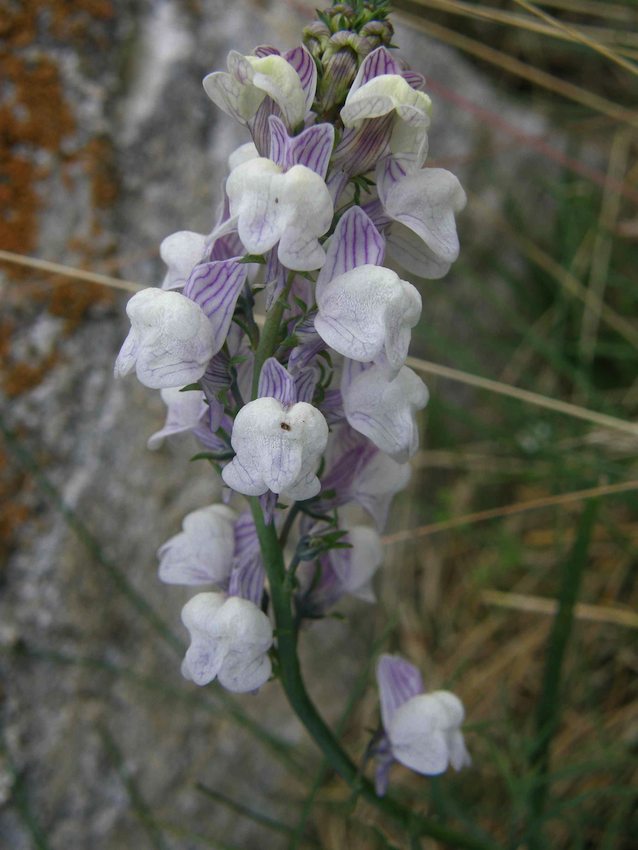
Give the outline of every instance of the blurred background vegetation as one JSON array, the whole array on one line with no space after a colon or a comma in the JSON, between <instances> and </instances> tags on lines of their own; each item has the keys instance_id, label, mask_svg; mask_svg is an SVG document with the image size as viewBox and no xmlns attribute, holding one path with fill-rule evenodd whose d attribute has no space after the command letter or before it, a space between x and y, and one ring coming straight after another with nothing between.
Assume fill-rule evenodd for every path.
<instances>
[{"instance_id":1,"label":"blurred background vegetation","mask_svg":"<svg viewBox=\"0 0 638 850\"><path fill-rule=\"evenodd\" d=\"M424 320L413 345L431 392L411 489L400 497L386 541L389 563L379 580L379 606L364 613L368 665L361 659L338 726L348 749L360 757L366 745L362 729L374 728L378 716L372 664L378 651L399 651L423 669L428 686L445 686L461 694L467 710L467 741L475 768L428 781L397 768L393 776L399 795L428 813L506 849L631 850L638 842L638 644L638 460L638 283L636 279L638 227L638 7L634 0L412 0L395 2L397 21L455 49L517 109L540 119L529 129L442 78L429 81L437 109L464 112L491 131L474 139L470 155L433 147L430 164L472 174L467 211L459 218L462 252L451 279L424 289ZM229 716L280 761L290 778L282 780L277 804L257 787L248 803L214 788L200 789L215 810L255 826L258 842L234 845L210 823L189 830L157 812L137 783L119 743L107 728L99 727L103 750L149 848L220 847L435 848L435 841L409 844L350 797L338 779L326 771L309 745L292 750L232 703ZM165 628L118 567L107 558L83 521L59 502L38 461L7 429L0 478L7 505L0 526L8 555L27 512L19 493L35 488L63 514L77 538L109 572L117 589L159 633ZM7 789L2 799L23 824L34 848L54 848L7 741L1 744ZM52 313L76 327L96 300L109 306L113 290L96 284L87 291L58 274L53 289L36 286ZM53 361L26 368L6 350L12 328L3 323L4 394L9 401L37 383ZM165 686L100 658L73 658L50 646L40 659L51 665L80 664L113 677L132 676L143 690L168 694ZM92 172L96 216L109 202L112 172L108 145L103 139L81 153ZM35 199L21 197L21 218L5 224L0 249L29 254L36 244L27 238ZM499 161L514 150L532 153L537 164L529 171L504 170ZM52 75L29 81L61 119ZM206 698L176 683L172 698L208 711ZM101 257L85 253L102 271L119 270L107 243ZM15 160L0 188L11 205L10 186L27 166ZM280 2L276 14L312 12L310 4ZM9 653L38 654L26 644L7 642ZM35 129L18 144L40 144Z\"/></svg>"}]
</instances>

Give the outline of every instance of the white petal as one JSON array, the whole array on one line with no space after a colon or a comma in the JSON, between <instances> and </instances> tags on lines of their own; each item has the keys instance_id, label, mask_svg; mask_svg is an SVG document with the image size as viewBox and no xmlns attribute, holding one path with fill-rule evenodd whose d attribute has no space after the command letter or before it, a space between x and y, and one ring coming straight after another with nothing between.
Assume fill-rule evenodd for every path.
<instances>
[{"instance_id":1,"label":"white petal","mask_svg":"<svg viewBox=\"0 0 638 850\"><path fill-rule=\"evenodd\" d=\"M148 449L154 450L159 448L165 438L177 434L187 432L197 427L206 409L203 392L193 391L183 392L178 388L167 388L160 391L162 399L167 407L167 415L164 427L150 436L147 442Z\"/></svg>"},{"instance_id":2,"label":"white petal","mask_svg":"<svg viewBox=\"0 0 638 850\"><path fill-rule=\"evenodd\" d=\"M160 244L160 255L167 267L167 272L162 285L162 289L173 289L183 287L195 265L204 258L207 236L189 231L180 231L166 237Z\"/></svg>"},{"instance_id":3,"label":"white petal","mask_svg":"<svg viewBox=\"0 0 638 850\"><path fill-rule=\"evenodd\" d=\"M256 147L253 142L248 142L240 146L231 153L228 158L228 171L230 172L240 165L251 160L260 157Z\"/></svg>"},{"instance_id":4,"label":"white petal","mask_svg":"<svg viewBox=\"0 0 638 850\"><path fill-rule=\"evenodd\" d=\"M428 694L421 694L410 699L397 708L393 714L387 730L394 758L416 772L427 775L436 775L445 771L449 763L449 752L443 728L445 713L438 701Z\"/></svg>"},{"instance_id":5,"label":"white petal","mask_svg":"<svg viewBox=\"0 0 638 850\"><path fill-rule=\"evenodd\" d=\"M366 119L380 117L403 106L411 107L422 116L421 120L427 126L431 109L431 100L424 92L413 90L402 76L392 74L385 74L373 78L366 83L349 94L340 115L345 127L355 127L362 121ZM416 120L410 116L411 121Z\"/></svg>"},{"instance_id":6,"label":"white petal","mask_svg":"<svg viewBox=\"0 0 638 850\"><path fill-rule=\"evenodd\" d=\"M189 631L191 642L185 656L182 668L182 674L200 686L205 685L212 681L217 675L228 649L227 644L223 641L211 641L208 632L224 602L225 598L222 594L214 593L202 593L192 598L182 609L182 621Z\"/></svg>"},{"instance_id":7,"label":"white petal","mask_svg":"<svg viewBox=\"0 0 638 850\"><path fill-rule=\"evenodd\" d=\"M283 492L292 493L296 499L308 498L318 492L318 481L315 475L316 468L327 441L328 427L322 414L310 404L300 402L287 409L276 399L267 397L251 401L239 411L235 420L231 440L236 456L233 461L224 468L222 475L225 482L234 489L247 495L260 495L269 489L278 494Z\"/></svg>"},{"instance_id":8,"label":"white petal","mask_svg":"<svg viewBox=\"0 0 638 850\"><path fill-rule=\"evenodd\" d=\"M272 644L273 638L272 626L267 616L252 602L238 597L231 597L226 601L215 622L215 633L228 642L229 648L218 675L220 683L229 690L241 693L255 690L265 683L271 674L271 664L267 654Z\"/></svg>"},{"instance_id":9,"label":"white petal","mask_svg":"<svg viewBox=\"0 0 638 850\"><path fill-rule=\"evenodd\" d=\"M160 560L159 578L166 583L190 585L209 584L218 584L229 577L233 565L235 512L225 505L212 505L188 514L183 523L183 531L170 539L159 549L158 556Z\"/></svg>"},{"instance_id":10,"label":"white petal","mask_svg":"<svg viewBox=\"0 0 638 850\"><path fill-rule=\"evenodd\" d=\"M386 213L399 224L391 227L388 243L389 248L397 260L409 270L422 276L441 277L458 256L459 245L454 214L462 210L466 202L466 196L457 178L445 169L427 168L392 180L387 173L379 175L379 193ZM416 235L422 243L421 250L411 234ZM402 257L402 248L407 256L405 262Z\"/></svg>"},{"instance_id":11,"label":"white petal","mask_svg":"<svg viewBox=\"0 0 638 850\"><path fill-rule=\"evenodd\" d=\"M393 369L399 369L407 357L411 329L418 321L421 310L421 298L415 287L399 278L395 272L376 265L363 265L335 278L317 292L318 312L315 322L315 329L329 346L350 359L362 362L388 362Z\"/></svg>"},{"instance_id":12,"label":"white petal","mask_svg":"<svg viewBox=\"0 0 638 850\"><path fill-rule=\"evenodd\" d=\"M269 95L281 109L287 126L292 129L304 119L306 112L306 96L300 79L297 73L290 63L280 55L270 55L260 58L249 56L245 57L252 67L253 72L252 85Z\"/></svg>"},{"instance_id":13,"label":"white petal","mask_svg":"<svg viewBox=\"0 0 638 850\"><path fill-rule=\"evenodd\" d=\"M248 253L262 254L280 241L278 252L280 261L287 267L297 270L311 270L319 267L325 260L325 254L317 239L329 229L333 213L333 205L325 182L313 170L298 164L285 173L271 160L261 157L241 164L231 172L226 185L232 218L236 217L239 235Z\"/></svg>"},{"instance_id":14,"label":"white petal","mask_svg":"<svg viewBox=\"0 0 638 850\"><path fill-rule=\"evenodd\" d=\"M363 526L355 526L350 528L343 542L350 543L351 549L335 549L330 552L331 563L345 592L365 601L374 602L376 598L371 584L371 580L383 561L383 551L379 535L374 529Z\"/></svg>"},{"instance_id":15,"label":"white petal","mask_svg":"<svg viewBox=\"0 0 638 850\"><path fill-rule=\"evenodd\" d=\"M125 343L115 364L115 376L130 373L134 361L139 381L150 388L179 387L196 381L203 375L210 360L224 342L215 340L209 321L203 311L193 302L179 293L150 288L140 291L130 299L126 308L133 327Z\"/></svg>"},{"instance_id":16,"label":"white petal","mask_svg":"<svg viewBox=\"0 0 638 850\"><path fill-rule=\"evenodd\" d=\"M243 85L226 72L213 72L204 78L203 85L207 95L217 106L229 115L244 124L254 115L265 96L264 92L249 84Z\"/></svg>"},{"instance_id":17,"label":"white petal","mask_svg":"<svg viewBox=\"0 0 638 850\"><path fill-rule=\"evenodd\" d=\"M368 437L377 447L399 462L404 462L416 452L418 447L418 430L415 418L415 412L427 404L428 394L425 385L411 369L402 366L397 376L389 381L385 371L380 366L374 366L361 373L346 387L342 386L345 415L351 427Z\"/></svg>"}]
</instances>

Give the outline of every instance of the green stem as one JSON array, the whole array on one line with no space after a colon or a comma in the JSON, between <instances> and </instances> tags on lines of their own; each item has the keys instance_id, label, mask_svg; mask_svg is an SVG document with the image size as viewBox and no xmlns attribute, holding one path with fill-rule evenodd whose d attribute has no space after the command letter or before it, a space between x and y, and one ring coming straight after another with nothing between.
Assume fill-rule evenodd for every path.
<instances>
[{"instance_id":1,"label":"green stem","mask_svg":"<svg viewBox=\"0 0 638 850\"><path fill-rule=\"evenodd\" d=\"M276 626L277 648L281 681L289 703L333 769L338 772L354 792L360 794L371 804L394 820L412 835L427 835L456 848L466 848L470 850L493 850L494 846L476 838L452 830L434 821L416 814L390 796L378 797L372 784L360 772L321 717L305 689L297 653L297 643L291 603L291 589L286 586L286 574L282 551L274 524L266 525L258 498L252 497L250 502L268 578Z\"/></svg>"},{"instance_id":2,"label":"green stem","mask_svg":"<svg viewBox=\"0 0 638 850\"><path fill-rule=\"evenodd\" d=\"M268 312L260 337L258 346L255 355L253 370L252 391L251 396L253 400L257 398L260 374L264 363L276 350L279 343L280 328L284 312L287 306L287 297L296 273L290 271L284 290Z\"/></svg>"},{"instance_id":3,"label":"green stem","mask_svg":"<svg viewBox=\"0 0 638 850\"><path fill-rule=\"evenodd\" d=\"M537 707L536 718L537 736L530 760L535 779L529 802L529 823L530 835L528 843L529 850L542 850L546 845L542 827L542 821L548 787L548 776L550 757L550 745L558 725L560 714L560 691L563 663L573 624L574 611L587 561L587 554L594 527L598 502L592 499L583 510L573 547L563 570L558 609L548 642L542 688Z\"/></svg>"}]
</instances>

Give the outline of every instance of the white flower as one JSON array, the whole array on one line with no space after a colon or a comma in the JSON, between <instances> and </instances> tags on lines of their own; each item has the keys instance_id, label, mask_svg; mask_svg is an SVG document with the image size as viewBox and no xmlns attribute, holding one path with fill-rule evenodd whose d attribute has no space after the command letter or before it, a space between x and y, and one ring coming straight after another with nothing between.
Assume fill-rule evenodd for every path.
<instances>
[{"instance_id":1,"label":"white flower","mask_svg":"<svg viewBox=\"0 0 638 850\"><path fill-rule=\"evenodd\" d=\"M162 284L162 289L175 289L184 287L193 269L204 257L207 239L205 235L189 231L179 231L166 237L160 244L160 256L168 268Z\"/></svg>"},{"instance_id":2,"label":"white flower","mask_svg":"<svg viewBox=\"0 0 638 850\"><path fill-rule=\"evenodd\" d=\"M204 373L211 358L223 344L223 339L217 344L212 327L206 315L198 305L180 293L147 287L136 294L129 300L126 310L131 322L131 329L116 360L114 374L118 377L128 374L135 368L139 380L146 386L157 389L182 386L197 381Z\"/></svg>"},{"instance_id":3,"label":"white flower","mask_svg":"<svg viewBox=\"0 0 638 850\"><path fill-rule=\"evenodd\" d=\"M395 377L390 379L383 368L375 365L361 372L349 381L342 381L342 391L346 418L351 427L368 437L377 447L399 463L403 463L416 453L418 446L418 430L414 414L426 405L428 398L427 388L421 379L408 367L403 366Z\"/></svg>"},{"instance_id":4,"label":"white flower","mask_svg":"<svg viewBox=\"0 0 638 850\"><path fill-rule=\"evenodd\" d=\"M400 279L396 273L380 266L365 264L339 275L317 290L318 313L315 320L315 328L325 342L337 352L355 361L388 364L391 369L398 370L404 363L407 356L412 327L417 324L421 311L421 297L413 285Z\"/></svg>"},{"instance_id":5,"label":"white flower","mask_svg":"<svg viewBox=\"0 0 638 850\"><path fill-rule=\"evenodd\" d=\"M401 266L411 273L429 279L436 279L445 275L459 254L459 243L456 228L455 215L465 207L466 196L457 178L447 170L436 168L428 168L409 173L396 162L386 161L377 168L377 188L385 213L393 220L386 233L388 251Z\"/></svg>"},{"instance_id":6,"label":"white flower","mask_svg":"<svg viewBox=\"0 0 638 850\"><path fill-rule=\"evenodd\" d=\"M350 548L336 548L329 551L328 556L331 565L339 581L341 591L367 602L375 602L376 598L372 585L373 576L381 565L383 560L383 551L379 535L374 529L364 526L354 526L349 529L343 542L350 544Z\"/></svg>"},{"instance_id":7,"label":"white flower","mask_svg":"<svg viewBox=\"0 0 638 850\"><path fill-rule=\"evenodd\" d=\"M235 419L231 440L236 456L223 470L222 477L228 486L245 495L261 495L270 490L292 501L309 499L320 491L320 483L315 473L328 439L328 426L322 414L310 404L301 401L287 408L274 398L266 397L254 400L242 407Z\"/></svg>"},{"instance_id":8,"label":"white flower","mask_svg":"<svg viewBox=\"0 0 638 850\"><path fill-rule=\"evenodd\" d=\"M385 733L377 750L376 788L379 795L383 795L387 789L390 768L393 759L423 775L435 775L443 773L451 764L457 771L472 762L466 749L461 729L464 718L463 705L456 695L447 691L436 691L426 694L420 672L415 666L399 656L381 655L377 667L377 679L380 696L382 725Z\"/></svg>"},{"instance_id":9,"label":"white flower","mask_svg":"<svg viewBox=\"0 0 638 850\"><path fill-rule=\"evenodd\" d=\"M219 584L229 577L233 565L234 545L234 524L237 517L236 513L226 505L216 504L192 512L185 517L181 532L168 540L158 551L160 579L166 583L188 585Z\"/></svg>"},{"instance_id":10,"label":"white flower","mask_svg":"<svg viewBox=\"0 0 638 850\"><path fill-rule=\"evenodd\" d=\"M325 183L320 176L306 166L296 165L285 172L270 159L259 157L240 164L229 175L226 185L230 206L231 221L236 220L240 238L248 253L261 254L279 243L278 256L281 263L288 268L298 270L312 270L320 267L325 259L325 253L317 239L329 229L333 213L333 204Z\"/></svg>"},{"instance_id":11,"label":"white flower","mask_svg":"<svg viewBox=\"0 0 638 850\"><path fill-rule=\"evenodd\" d=\"M361 86L360 82L364 68L363 64L341 111L341 118L346 128L358 128L364 120L380 118L391 113L395 115L390 141L390 151L397 156L407 156L420 166L424 160L427 153L427 129L430 122L431 100L424 92L416 90L399 74L383 74L372 78Z\"/></svg>"},{"instance_id":12,"label":"white flower","mask_svg":"<svg viewBox=\"0 0 638 850\"><path fill-rule=\"evenodd\" d=\"M248 600L237 597L228 598L219 593L200 593L190 600L182 609L182 621L190 633L191 642L184 659L182 670L184 676L199 685L205 685L217 678L222 686L231 691L241 693L256 690L267 681L271 673L271 663L267 653L272 644L273 638L272 626L268 618L258 607Z\"/></svg>"},{"instance_id":13,"label":"white flower","mask_svg":"<svg viewBox=\"0 0 638 850\"><path fill-rule=\"evenodd\" d=\"M452 693L447 691L435 691L428 694L419 694L406 701L393 712L386 728L394 758L407 767L421 774L434 775L442 773L451 765L457 770L470 763L469 758L460 729L464 719L463 703Z\"/></svg>"},{"instance_id":14,"label":"white flower","mask_svg":"<svg viewBox=\"0 0 638 850\"><path fill-rule=\"evenodd\" d=\"M177 434L189 432L197 428L207 409L203 393L194 391L183 392L178 388L161 389L161 397L167 408L167 415L165 424L162 429L152 434L147 441L148 448L152 450L158 449L162 444L165 438Z\"/></svg>"},{"instance_id":15,"label":"white flower","mask_svg":"<svg viewBox=\"0 0 638 850\"><path fill-rule=\"evenodd\" d=\"M264 57L244 56L235 51L231 51L228 56L227 65L229 73L223 72L214 72L205 77L203 83L206 93L218 107L242 123L246 123L254 116L265 97L269 95L281 110L287 125L292 128L302 122L306 113L306 94L298 73L284 57L272 54Z\"/></svg>"}]
</instances>

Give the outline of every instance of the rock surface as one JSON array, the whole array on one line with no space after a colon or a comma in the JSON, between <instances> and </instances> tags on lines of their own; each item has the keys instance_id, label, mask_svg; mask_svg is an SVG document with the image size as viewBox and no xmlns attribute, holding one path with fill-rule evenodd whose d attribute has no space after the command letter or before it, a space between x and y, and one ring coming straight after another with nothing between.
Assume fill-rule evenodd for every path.
<instances>
[{"instance_id":1,"label":"rock surface","mask_svg":"<svg viewBox=\"0 0 638 850\"><path fill-rule=\"evenodd\" d=\"M284 840L195 791L198 780L294 824L296 815L276 796L284 783L300 799L304 785L221 706L215 691L203 693L181 679L178 656L139 611L139 600L152 606L183 642L178 612L188 594L158 583L154 551L178 528L185 513L214 499L217 484L189 459L191 446L180 445L148 453L145 441L164 419L160 397L130 379L115 383L111 366L126 332L123 298L90 286L2 267L2 420L15 436L0 443L0 494L10 507L0 526L4 556L0 609L3 691L0 761L0 846L18 850L32 846L27 805L52 850L122 850L153 845L153 829L145 825L125 780L132 780L157 821L177 825L193 836L166 829L161 846L183 849L207 846L195 833L242 847L284 847ZM212 223L226 156L246 136L203 95L201 77L223 66L230 47L248 53L256 43L294 44L302 22L288 5L206 0L196 3L85 0L74 4L49 0L22 4L10 20L5 72L17 83L2 116L14 123L3 161L14 189L0 235L0 247L153 285L162 276L156 245L177 229L207 230ZM307 634L309 671L330 668L331 681L309 679L333 719L338 713L355 678L374 625L366 615L351 625L327 621ZM534 133L544 129L538 120L504 103L478 73L452 52L400 28L396 38L412 65L467 99ZM491 188L472 155L478 143L489 148L497 138L481 118L440 99L431 138L431 156L458 172L465 185L489 198ZM477 296L453 272L444 284L428 284L427 318L461 342L472 334L467 315ZM257 696L232 701L276 735L295 744L299 755L312 752L274 684ZM497 158L500 181L521 172L521 150ZM471 212L463 224L469 243L482 244L491 237Z\"/></svg>"}]
</instances>

